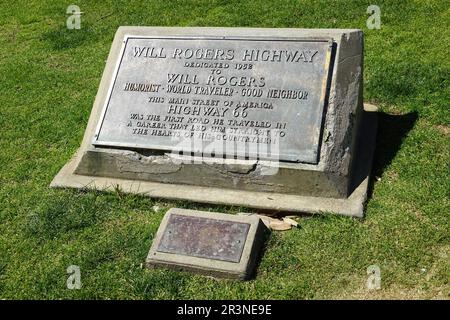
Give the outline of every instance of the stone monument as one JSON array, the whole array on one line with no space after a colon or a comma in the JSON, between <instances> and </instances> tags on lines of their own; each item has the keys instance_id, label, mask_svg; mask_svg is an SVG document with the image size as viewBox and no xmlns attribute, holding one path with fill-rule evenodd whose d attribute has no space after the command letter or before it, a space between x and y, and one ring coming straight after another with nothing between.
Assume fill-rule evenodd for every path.
<instances>
[{"instance_id":1,"label":"stone monument","mask_svg":"<svg viewBox=\"0 0 450 320\"><path fill-rule=\"evenodd\" d=\"M363 34L361 30L318 29L209 28L120 27L115 36L81 147L53 180L51 187L112 189L118 186L125 192L138 193L154 197L233 205L292 212L327 212L362 217L375 141L376 121L375 112L364 111L362 96L363 56Z\"/></svg>"}]
</instances>

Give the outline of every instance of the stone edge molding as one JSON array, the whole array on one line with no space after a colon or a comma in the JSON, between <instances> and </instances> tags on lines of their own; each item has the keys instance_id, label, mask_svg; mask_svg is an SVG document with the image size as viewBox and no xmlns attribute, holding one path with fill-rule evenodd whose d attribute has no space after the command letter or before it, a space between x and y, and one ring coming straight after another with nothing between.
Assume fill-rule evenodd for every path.
<instances>
[{"instance_id":1,"label":"stone edge molding","mask_svg":"<svg viewBox=\"0 0 450 320\"><path fill-rule=\"evenodd\" d=\"M60 171L51 183L50 187L67 187L85 189L96 189L108 191L112 191L119 188L122 192L140 194L152 197L179 200L186 200L203 203L233 205L280 211L303 213L333 213L358 217L363 217L364 208L369 184L369 179L375 145L377 112L376 107L368 105L360 108L359 117L359 128L355 136L352 164L353 185L352 192L346 197L339 197L316 196L245 190L227 188L165 183L131 179L75 174L86 151L92 150L92 140L103 105L103 100L106 95L109 80L115 65L115 58L119 47L116 40L128 33L138 34L148 32L157 32L162 35L179 34L194 34L217 35L224 31L228 34L251 33L256 35L277 36L303 35L307 34L328 36L332 34L347 37L360 31L356 30L322 29L303 29L227 28L177 28L155 27L119 27L102 78L81 146L74 155ZM330 119L337 116L329 110L325 116L325 122L329 123ZM327 154L330 159L338 155ZM350 56L345 59L354 58Z\"/></svg>"},{"instance_id":2,"label":"stone edge molding","mask_svg":"<svg viewBox=\"0 0 450 320\"><path fill-rule=\"evenodd\" d=\"M175 208L171 208L165 215L159 227L154 239L146 260L146 266L150 268L157 267L165 267L177 270L192 271L203 275L221 278L229 278L243 280L247 280L253 277L257 262L260 257L260 250L268 230L257 216L241 216L229 214ZM245 223L250 225L239 263L231 262L178 254L159 252L157 249L161 240L169 220L170 216L175 214L178 215L212 219L234 222Z\"/></svg>"}]
</instances>

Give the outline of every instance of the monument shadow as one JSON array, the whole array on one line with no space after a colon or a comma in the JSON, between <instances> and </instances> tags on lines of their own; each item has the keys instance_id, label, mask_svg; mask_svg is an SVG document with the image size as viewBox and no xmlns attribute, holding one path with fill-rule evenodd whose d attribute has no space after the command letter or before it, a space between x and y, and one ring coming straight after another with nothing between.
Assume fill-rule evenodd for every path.
<instances>
[{"instance_id":1,"label":"monument shadow","mask_svg":"<svg viewBox=\"0 0 450 320\"><path fill-rule=\"evenodd\" d=\"M415 111L406 114L398 115L389 114L382 112L378 112L378 127L376 139L376 144L372 170L369 182L368 195L368 199L369 201L372 197L375 181L375 177L381 177L385 170L389 166L396 155L406 137L414 126L418 118L418 113Z\"/></svg>"}]
</instances>

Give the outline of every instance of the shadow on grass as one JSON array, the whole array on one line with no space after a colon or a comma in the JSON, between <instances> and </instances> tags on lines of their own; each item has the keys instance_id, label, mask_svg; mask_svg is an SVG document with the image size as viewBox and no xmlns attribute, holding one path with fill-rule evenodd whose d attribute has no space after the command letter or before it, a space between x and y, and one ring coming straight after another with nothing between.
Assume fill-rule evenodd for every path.
<instances>
[{"instance_id":1,"label":"shadow on grass","mask_svg":"<svg viewBox=\"0 0 450 320\"><path fill-rule=\"evenodd\" d=\"M266 252L269 248L269 241L271 237L271 231L260 222L260 226L261 230L259 238L255 239L255 244L258 249L254 251L254 265L250 268L250 272L246 280L256 280L262 261L263 256L264 257Z\"/></svg>"},{"instance_id":2,"label":"shadow on grass","mask_svg":"<svg viewBox=\"0 0 450 320\"><path fill-rule=\"evenodd\" d=\"M393 115L379 112L378 115L378 125L376 141L376 145L368 194L368 200L372 197L375 179L375 177L380 177L393 160L401 146L403 141L414 126L418 118L418 112L412 112L401 115Z\"/></svg>"}]
</instances>

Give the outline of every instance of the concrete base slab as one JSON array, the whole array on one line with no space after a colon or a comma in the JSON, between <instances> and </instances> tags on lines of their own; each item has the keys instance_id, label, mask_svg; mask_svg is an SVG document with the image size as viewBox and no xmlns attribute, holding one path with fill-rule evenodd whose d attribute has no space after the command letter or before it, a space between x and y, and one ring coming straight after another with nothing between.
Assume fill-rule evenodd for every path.
<instances>
[{"instance_id":1,"label":"concrete base slab","mask_svg":"<svg viewBox=\"0 0 450 320\"><path fill-rule=\"evenodd\" d=\"M172 208L164 216L154 240L146 261L148 267L160 266L191 271L210 276L218 277L233 278L244 280L252 277L264 239L264 235L267 230L261 220L254 216L238 216L227 214Z\"/></svg>"},{"instance_id":2,"label":"concrete base slab","mask_svg":"<svg viewBox=\"0 0 450 320\"><path fill-rule=\"evenodd\" d=\"M75 155L60 171L51 183L51 187L66 187L84 189L93 189L109 191L114 191L118 186L124 193L134 193L152 197L179 200L187 200L195 202L216 204L233 205L259 209L300 213L332 213L350 216L363 217L365 201L366 201L373 156L375 147L377 120L377 108L366 104L357 148L353 182L354 186L353 192L346 198L335 198L304 196L288 194L248 191L200 186L172 184L105 177L78 175L74 173L81 156L79 150Z\"/></svg>"}]
</instances>

